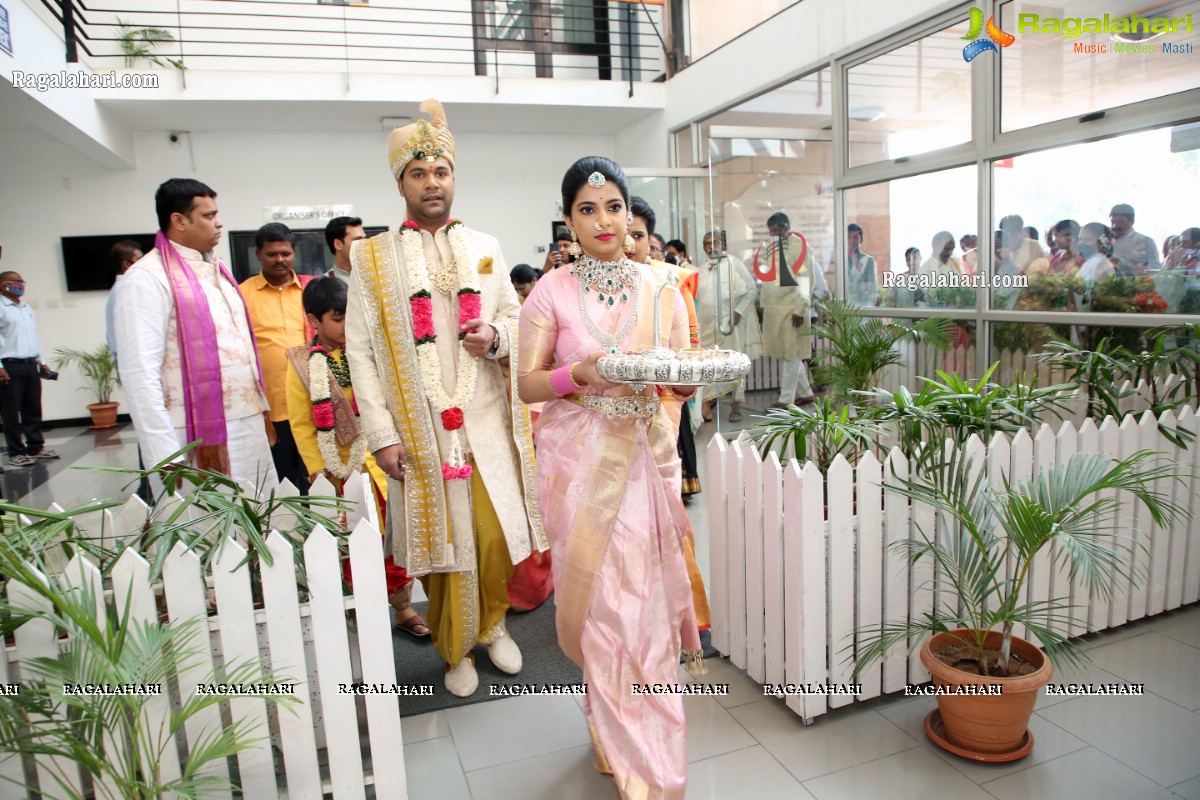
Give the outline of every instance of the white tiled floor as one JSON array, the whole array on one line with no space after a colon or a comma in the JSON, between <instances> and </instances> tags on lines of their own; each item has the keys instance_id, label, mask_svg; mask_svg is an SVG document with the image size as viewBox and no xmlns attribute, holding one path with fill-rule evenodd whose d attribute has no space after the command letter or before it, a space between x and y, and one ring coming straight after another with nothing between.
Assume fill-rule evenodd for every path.
<instances>
[{"instance_id":1,"label":"white tiled floor","mask_svg":"<svg viewBox=\"0 0 1200 800\"><path fill-rule=\"evenodd\" d=\"M710 661L708 681L731 684L729 697L688 699L689 799L848 800L926 798L1087 798L1093 800L1200 797L1200 606L1195 605L1089 638L1090 666L1061 670L1055 681L1144 682L1148 694L1140 698L1041 698L1030 725L1036 744L1030 757L1008 765L979 765L941 751L924 736L921 722L933 703L929 698L883 698L831 712L807 726L780 701L763 697L756 683L726 661ZM617 800L613 782L593 770L591 748L580 704L572 697L522 697L492 701L403 720L409 798L417 800ZM29 494L31 506L55 500L66 505L113 494L123 481L103 474L63 470ZM88 450L76 464L134 464L137 451L128 443ZM708 572L707 528L702 495L688 507L697 533L698 562ZM701 436L701 449L711 434Z\"/></svg>"}]
</instances>

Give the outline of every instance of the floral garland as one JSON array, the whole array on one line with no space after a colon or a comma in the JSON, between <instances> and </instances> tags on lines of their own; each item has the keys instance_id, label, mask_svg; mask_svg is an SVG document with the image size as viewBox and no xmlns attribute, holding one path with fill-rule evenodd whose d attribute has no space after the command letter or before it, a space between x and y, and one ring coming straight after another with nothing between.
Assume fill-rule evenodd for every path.
<instances>
[{"instance_id":1,"label":"floral garland","mask_svg":"<svg viewBox=\"0 0 1200 800\"><path fill-rule=\"evenodd\" d=\"M327 471L342 482L361 469L365 461L367 445L365 436L359 435L351 445L349 458L343 462L336 440L335 428L336 422L330 394L330 373L328 361L332 356L328 348L320 344L315 344L310 348L309 369L309 388L314 425L317 429L317 442ZM356 401L352 399L352 407L356 418L359 413Z\"/></svg>"},{"instance_id":2,"label":"floral garland","mask_svg":"<svg viewBox=\"0 0 1200 800\"><path fill-rule=\"evenodd\" d=\"M463 409L472 399L476 390L477 360L468 354L462 344L466 335L461 326L481 316L481 297L477 271L470 262L462 223L458 220L449 221L446 228L457 279L460 329L458 336L461 348L457 365L454 395L448 395L442 382L442 367L436 346L437 336L433 321L429 269L426 261L420 225L409 219L401 227L400 238L412 293L409 298L413 329L422 383L427 399L440 417L443 428L450 433L450 454L442 466L443 480L463 480L471 477L473 469L466 459L459 430L463 423Z\"/></svg>"}]
</instances>

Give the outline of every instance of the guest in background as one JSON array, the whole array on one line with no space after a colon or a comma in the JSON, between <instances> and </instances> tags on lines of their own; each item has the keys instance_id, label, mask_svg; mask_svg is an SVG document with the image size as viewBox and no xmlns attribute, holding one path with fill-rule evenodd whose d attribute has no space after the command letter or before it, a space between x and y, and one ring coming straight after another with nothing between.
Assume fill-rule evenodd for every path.
<instances>
[{"instance_id":1,"label":"guest in background","mask_svg":"<svg viewBox=\"0 0 1200 800\"><path fill-rule=\"evenodd\" d=\"M697 291L699 336L703 347L740 351L753 360L762 355L762 337L756 306L758 291L753 275L741 260L726 253L725 231L716 230L705 234L703 245L707 258L699 273ZM714 405L721 396L732 393L732 406L728 420L735 423L743 420L740 408L745 396L745 379L732 382L706 386L701 389L700 399L703 421L712 421Z\"/></svg>"},{"instance_id":2,"label":"guest in background","mask_svg":"<svg viewBox=\"0 0 1200 800\"><path fill-rule=\"evenodd\" d=\"M1020 215L1012 214L1001 219L999 227L1006 235L1006 246L1010 253L1010 258L1022 274L1026 274L1031 265L1040 258L1046 258L1046 253L1036 239L1031 239L1027 235L1023 219ZM1039 264L1035 269L1043 269Z\"/></svg>"},{"instance_id":3,"label":"guest in background","mask_svg":"<svg viewBox=\"0 0 1200 800\"><path fill-rule=\"evenodd\" d=\"M117 360L117 348L114 330L113 317L113 311L118 290L124 278L126 271L144 255L139 244L132 240L124 240L114 244L110 249L109 256L110 263L116 274L114 284L110 290L106 305L106 340L113 359Z\"/></svg>"},{"instance_id":4,"label":"guest in background","mask_svg":"<svg viewBox=\"0 0 1200 800\"><path fill-rule=\"evenodd\" d=\"M359 217L341 216L330 220L324 231L326 243L335 259L333 267L326 272L326 276L336 277L348 284L352 268L350 256L351 247L354 241L364 240L366 236L362 221Z\"/></svg>"},{"instance_id":5,"label":"guest in background","mask_svg":"<svg viewBox=\"0 0 1200 800\"><path fill-rule=\"evenodd\" d=\"M966 274L975 275L978 271L978 237L974 234L968 234L960 237L959 242L960 249L964 252L961 263L963 269Z\"/></svg>"},{"instance_id":6,"label":"guest in background","mask_svg":"<svg viewBox=\"0 0 1200 800\"><path fill-rule=\"evenodd\" d=\"M694 265L688 256L685 244L680 239L674 239L667 242L665 248L665 254L669 254L675 257L675 261L671 262L690 269L695 269Z\"/></svg>"},{"instance_id":7,"label":"guest in background","mask_svg":"<svg viewBox=\"0 0 1200 800\"><path fill-rule=\"evenodd\" d=\"M1161 268L1166 269L1172 268L1172 255L1175 249L1181 242L1181 237L1177 235L1170 235L1164 241L1162 248L1162 257Z\"/></svg>"},{"instance_id":8,"label":"guest in background","mask_svg":"<svg viewBox=\"0 0 1200 800\"><path fill-rule=\"evenodd\" d=\"M805 237L790 228L790 220L784 212L777 212L768 218L767 225L771 241L756 250L753 268L754 277L761 282L761 300L763 312L762 338L765 356L779 359L781 363L780 396L771 407L785 409L794 403L811 403L815 400L804 361L812 357L811 323L814 298L822 295L823 280L814 254Z\"/></svg>"},{"instance_id":9,"label":"guest in background","mask_svg":"<svg viewBox=\"0 0 1200 800\"><path fill-rule=\"evenodd\" d=\"M1055 243L1053 254L1049 262L1049 272L1055 274L1069 274L1077 271L1084 261L1078 252L1078 241L1081 227L1074 219L1064 219L1055 224L1052 229Z\"/></svg>"},{"instance_id":10,"label":"guest in background","mask_svg":"<svg viewBox=\"0 0 1200 800\"><path fill-rule=\"evenodd\" d=\"M13 270L0 273L0 420L3 424L10 465L18 467L32 466L36 461L58 459L60 454L45 447L41 427L42 417L41 398L42 390L40 373L51 373L42 355L35 316L31 307L23 299L27 285L21 275Z\"/></svg>"},{"instance_id":11,"label":"guest in background","mask_svg":"<svg viewBox=\"0 0 1200 800\"><path fill-rule=\"evenodd\" d=\"M661 261L665 261L665 240L661 234L657 233L651 233L649 245L649 254L651 259Z\"/></svg>"},{"instance_id":12,"label":"guest in background","mask_svg":"<svg viewBox=\"0 0 1200 800\"><path fill-rule=\"evenodd\" d=\"M510 279L521 303L523 304L528 295L533 289L537 281L541 276L540 272L527 264L522 263L515 266L510 271Z\"/></svg>"},{"instance_id":13,"label":"guest in background","mask_svg":"<svg viewBox=\"0 0 1200 800\"><path fill-rule=\"evenodd\" d=\"M954 237L949 231L940 231L932 238L932 254L920 267L920 273L926 275L949 274L962 275L961 263L952 255L955 249L955 242Z\"/></svg>"},{"instance_id":14,"label":"guest in background","mask_svg":"<svg viewBox=\"0 0 1200 800\"><path fill-rule=\"evenodd\" d=\"M263 414L268 408L254 338L245 303L229 270L213 255L223 230L213 189L193 179L170 179L159 187L154 198L159 228L155 248L128 270L114 306L114 327L121 360L119 364L125 396L146 462L157 465L190 442L200 441L187 456L197 467L216 470L267 493L278 484L268 444Z\"/></svg>"},{"instance_id":15,"label":"guest in background","mask_svg":"<svg viewBox=\"0 0 1200 800\"><path fill-rule=\"evenodd\" d=\"M575 257L570 253L572 241L567 228L556 228L555 243L550 247L543 265L542 271L543 275L563 265L572 263Z\"/></svg>"},{"instance_id":16,"label":"guest in background","mask_svg":"<svg viewBox=\"0 0 1200 800\"><path fill-rule=\"evenodd\" d=\"M239 286L253 325L270 409L269 414L275 438L271 451L280 480L287 479L303 494L307 494L308 472L290 429L286 390L288 366L287 350L304 343L307 337L302 297L304 287L312 278L298 276L293 268L295 235L282 223L268 223L260 228L255 237L255 253L260 265L260 274L250 277Z\"/></svg>"},{"instance_id":17,"label":"guest in background","mask_svg":"<svg viewBox=\"0 0 1200 800\"><path fill-rule=\"evenodd\" d=\"M1121 203L1114 206L1110 213L1113 253L1118 274L1126 276L1142 276L1159 263L1157 246L1152 238L1134 230L1135 213L1132 205Z\"/></svg>"},{"instance_id":18,"label":"guest in background","mask_svg":"<svg viewBox=\"0 0 1200 800\"><path fill-rule=\"evenodd\" d=\"M873 256L863 253L861 249L864 234L862 227L852 222L848 227L847 283L847 298L850 303L861 306L872 306L876 304L877 265Z\"/></svg>"}]
</instances>

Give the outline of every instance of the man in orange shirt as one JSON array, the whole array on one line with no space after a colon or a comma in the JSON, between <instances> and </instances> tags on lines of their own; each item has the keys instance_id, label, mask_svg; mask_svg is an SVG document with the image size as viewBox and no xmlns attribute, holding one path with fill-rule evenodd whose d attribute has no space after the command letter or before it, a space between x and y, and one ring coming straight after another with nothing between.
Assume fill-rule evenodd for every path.
<instances>
[{"instance_id":1,"label":"man in orange shirt","mask_svg":"<svg viewBox=\"0 0 1200 800\"><path fill-rule=\"evenodd\" d=\"M280 480L287 478L303 493L307 494L308 473L294 440L290 427L286 395L286 381L288 368L287 349L306 343L305 319L302 299L303 287L311 278L305 275L304 280L293 271L295 235L282 223L268 223L258 230L255 239L255 253L260 265L260 274L247 279L240 286L254 329L270 409L269 416L276 436L271 451Z\"/></svg>"}]
</instances>

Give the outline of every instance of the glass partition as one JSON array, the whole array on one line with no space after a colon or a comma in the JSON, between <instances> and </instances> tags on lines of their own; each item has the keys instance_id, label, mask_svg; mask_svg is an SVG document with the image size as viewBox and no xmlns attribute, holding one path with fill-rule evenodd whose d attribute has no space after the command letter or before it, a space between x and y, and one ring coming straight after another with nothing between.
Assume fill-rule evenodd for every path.
<instances>
[{"instance_id":1,"label":"glass partition","mask_svg":"<svg viewBox=\"0 0 1200 800\"><path fill-rule=\"evenodd\" d=\"M1193 24L1188 15L1197 10L1196 2L1177 0L1155 3L1103 3L1074 5L1075 11L1064 11L1073 5L1064 3L1052 8L1041 2L1018 1L1001 4L998 17L1002 29L1016 36L1015 44L1005 49L1001 61L1001 129L1008 131L1085 114L1200 87L1200 75L1195 52L1200 46L1200 26ZM1130 27L1130 11L1140 21ZM1106 18L1109 31L1103 31Z\"/></svg>"},{"instance_id":2,"label":"glass partition","mask_svg":"<svg viewBox=\"0 0 1200 800\"><path fill-rule=\"evenodd\" d=\"M851 67L847 72L847 113L850 133L849 162L851 167L910 156L968 142L971 138L971 65L963 59L963 38L969 28L964 21Z\"/></svg>"},{"instance_id":3,"label":"glass partition","mask_svg":"<svg viewBox=\"0 0 1200 800\"><path fill-rule=\"evenodd\" d=\"M799 0L704 0L690 3L688 19L690 36L689 60L694 61L713 51L791 5Z\"/></svg>"}]
</instances>

